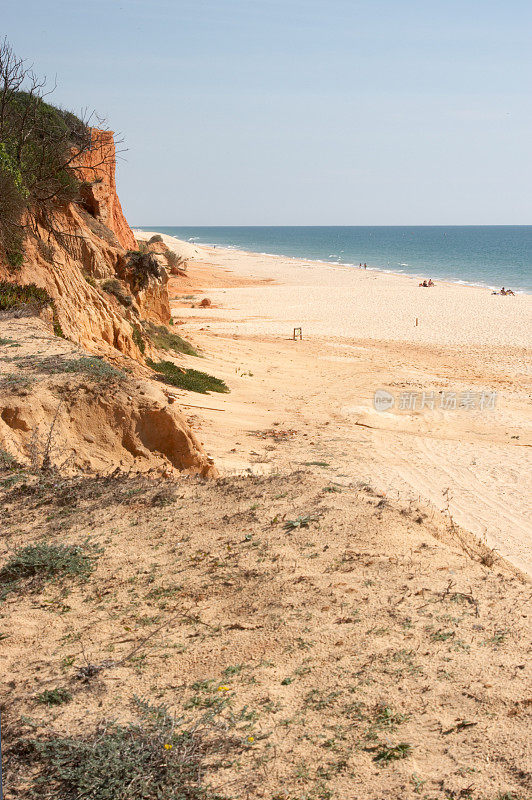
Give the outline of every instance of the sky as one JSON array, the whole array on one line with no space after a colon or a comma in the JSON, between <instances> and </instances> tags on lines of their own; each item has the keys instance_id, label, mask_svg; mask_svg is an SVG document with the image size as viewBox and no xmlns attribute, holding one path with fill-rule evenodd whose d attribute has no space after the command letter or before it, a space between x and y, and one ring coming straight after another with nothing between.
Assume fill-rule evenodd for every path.
<instances>
[{"instance_id":1,"label":"sky","mask_svg":"<svg viewBox=\"0 0 532 800\"><path fill-rule=\"evenodd\" d=\"M528 0L89 0L2 0L1 29L17 52L58 85L50 101L76 112L95 109L124 140L116 177L122 204L131 225L341 225L532 224L532 100L532 3Z\"/></svg>"}]
</instances>

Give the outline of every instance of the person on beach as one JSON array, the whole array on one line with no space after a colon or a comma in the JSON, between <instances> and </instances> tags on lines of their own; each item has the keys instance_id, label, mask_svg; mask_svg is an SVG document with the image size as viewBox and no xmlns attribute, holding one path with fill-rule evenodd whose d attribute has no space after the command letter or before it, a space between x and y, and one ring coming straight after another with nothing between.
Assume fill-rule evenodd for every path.
<instances>
[{"instance_id":1,"label":"person on beach","mask_svg":"<svg viewBox=\"0 0 532 800\"><path fill-rule=\"evenodd\" d=\"M433 283L432 279L429 279L428 284L426 284L430 287L431 287L435 286L434 281Z\"/></svg>"},{"instance_id":2,"label":"person on beach","mask_svg":"<svg viewBox=\"0 0 532 800\"><path fill-rule=\"evenodd\" d=\"M367 269L367 265L368 264L364 263L364 269Z\"/></svg>"}]
</instances>

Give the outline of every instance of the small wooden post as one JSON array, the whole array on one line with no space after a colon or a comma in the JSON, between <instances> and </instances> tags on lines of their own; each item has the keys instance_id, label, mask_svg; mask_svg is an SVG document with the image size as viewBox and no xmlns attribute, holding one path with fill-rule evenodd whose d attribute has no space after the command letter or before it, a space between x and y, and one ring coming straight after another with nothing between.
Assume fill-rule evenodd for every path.
<instances>
[{"instance_id":1,"label":"small wooden post","mask_svg":"<svg viewBox=\"0 0 532 800\"><path fill-rule=\"evenodd\" d=\"M416 318L415 323L416 328L418 325L418 318Z\"/></svg>"},{"instance_id":2,"label":"small wooden post","mask_svg":"<svg viewBox=\"0 0 532 800\"><path fill-rule=\"evenodd\" d=\"M301 327L297 327L293 329L293 340L295 341L299 335L299 339L302 340L302 329Z\"/></svg>"}]
</instances>

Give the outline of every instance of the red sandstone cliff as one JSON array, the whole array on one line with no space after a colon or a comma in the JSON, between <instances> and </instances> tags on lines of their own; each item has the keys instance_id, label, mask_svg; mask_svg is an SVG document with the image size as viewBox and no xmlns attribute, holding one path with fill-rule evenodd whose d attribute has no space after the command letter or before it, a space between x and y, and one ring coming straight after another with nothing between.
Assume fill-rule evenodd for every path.
<instances>
[{"instance_id":1,"label":"red sandstone cliff","mask_svg":"<svg viewBox=\"0 0 532 800\"><path fill-rule=\"evenodd\" d=\"M162 258L159 262L158 276L151 273L143 286L131 285L127 251L139 248L124 216L116 191L115 169L116 163L115 147L112 132L93 129L96 146L83 157L78 173L81 180L80 201L55 210L55 225L62 235L58 239L47 230L38 226L36 231L26 235L24 264L16 272L0 262L0 279L22 283L34 283L45 288L54 300L58 320L64 333L68 338L93 352L111 354L115 351L141 361L141 354L134 340L134 331L143 320L165 324L171 319L167 289L168 275ZM120 291L113 294L106 290L109 281L120 282ZM124 297L124 302L117 301L117 295Z\"/></svg>"},{"instance_id":2,"label":"red sandstone cliff","mask_svg":"<svg viewBox=\"0 0 532 800\"><path fill-rule=\"evenodd\" d=\"M116 152L113 131L92 129L94 147L81 161L79 171L80 178L83 182L81 194L88 211L115 234L120 244L126 249L135 250L137 246L134 236L124 216L116 188Z\"/></svg>"},{"instance_id":3,"label":"red sandstone cliff","mask_svg":"<svg viewBox=\"0 0 532 800\"><path fill-rule=\"evenodd\" d=\"M0 446L22 461L32 448L32 441L46 430L57 430L63 439L65 452L70 452L74 467L103 469L113 465L137 469L184 469L207 476L217 473L179 411L160 384L150 380L151 372L144 364L145 355L158 356L145 332L145 322L168 323L170 316L167 282L167 260L163 254L138 253L138 246L124 217L116 191L114 140L111 132L93 131L98 144L78 168L82 182L79 201L55 208L53 218L54 232L35 223L27 226L22 267L15 269L0 261L0 280L25 284L34 283L45 289L53 300L54 315L68 341L54 336L49 319L22 318L15 320L0 314L0 323L27 353L38 373L27 377L29 389L7 379L2 389L2 369L0 364ZM71 386L59 367L46 381L38 369L38 360L50 356L57 360L77 358L87 351L128 369L121 388L100 385L97 389L86 376ZM35 339L40 339L42 350L35 349ZM144 338L143 352L139 349L139 336ZM61 414L58 419L58 395Z\"/></svg>"}]
</instances>

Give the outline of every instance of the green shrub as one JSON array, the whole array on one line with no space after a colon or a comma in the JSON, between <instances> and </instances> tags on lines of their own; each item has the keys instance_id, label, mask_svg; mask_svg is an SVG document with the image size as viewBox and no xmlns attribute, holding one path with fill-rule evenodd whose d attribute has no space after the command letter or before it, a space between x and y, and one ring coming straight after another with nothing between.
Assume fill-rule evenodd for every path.
<instances>
[{"instance_id":1,"label":"green shrub","mask_svg":"<svg viewBox=\"0 0 532 800\"><path fill-rule=\"evenodd\" d=\"M145 342L142 336L140 328L136 324L131 327L133 328L132 339L133 341L139 349L143 355L145 351Z\"/></svg>"},{"instance_id":2,"label":"green shrub","mask_svg":"<svg viewBox=\"0 0 532 800\"><path fill-rule=\"evenodd\" d=\"M133 303L133 298L125 293L121 284L117 279L108 279L102 282L102 287L107 293L112 294L124 307L130 307Z\"/></svg>"},{"instance_id":3,"label":"green shrub","mask_svg":"<svg viewBox=\"0 0 532 800\"><path fill-rule=\"evenodd\" d=\"M165 254L169 268L176 268L182 271L182 272L186 272L187 268L186 260L171 250L168 250Z\"/></svg>"},{"instance_id":4,"label":"green shrub","mask_svg":"<svg viewBox=\"0 0 532 800\"><path fill-rule=\"evenodd\" d=\"M4 449L0 448L0 469L5 470L13 470L19 467L18 463L14 457Z\"/></svg>"},{"instance_id":5,"label":"green shrub","mask_svg":"<svg viewBox=\"0 0 532 800\"><path fill-rule=\"evenodd\" d=\"M4 281L0 281L0 311L18 309L25 305L29 305L41 308L52 303L52 299L45 290L33 284L20 285L15 283Z\"/></svg>"},{"instance_id":6,"label":"green shrub","mask_svg":"<svg viewBox=\"0 0 532 800\"><path fill-rule=\"evenodd\" d=\"M95 279L89 274L85 272L84 271L83 276L87 283L94 288L98 289L98 285Z\"/></svg>"},{"instance_id":7,"label":"green shrub","mask_svg":"<svg viewBox=\"0 0 532 800\"><path fill-rule=\"evenodd\" d=\"M53 321L53 331L55 336L65 339L67 338L64 333L54 308Z\"/></svg>"},{"instance_id":8,"label":"green shrub","mask_svg":"<svg viewBox=\"0 0 532 800\"><path fill-rule=\"evenodd\" d=\"M39 703L47 705L60 705L68 702L72 699L72 695L65 687L57 687L52 690L45 690L35 698Z\"/></svg>"},{"instance_id":9,"label":"green shrub","mask_svg":"<svg viewBox=\"0 0 532 800\"><path fill-rule=\"evenodd\" d=\"M164 326L157 326L151 323L148 325L148 335L155 347L164 350L168 350L194 356L200 355L190 343L178 335L170 331Z\"/></svg>"},{"instance_id":10,"label":"green shrub","mask_svg":"<svg viewBox=\"0 0 532 800\"><path fill-rule=\"evenodd\" d=\"M161 274L159 264L154 254L147 252L143 252L139 251L128 251L128 260L126 266L128 281L133 291L137 292L146 288L149 283L150 277L156 278L160 278Z\"/></svg>"},{"instance_id":11,"label":"green shrub","mask_svg":"<svg viewBox=\"0 0 532 800\"><path fill-rule=\"evenodd\" d=\"M41 542L34 545L30 545L16 549L7 562L0 570L0 586L3 590L4 595L15 588L20 581L28 579L36 579L41 582L58 577L73 577L86 578L94 569L96 552L95 548L91 548L87 545L58 545Z\"/></svg>"},{"instance_id":12,"label":"green shrub","mask_svg":"<svg viewBox=\"0 0 532 800\"><path fill-rule=\"evenodd\" d=\"M229 389L223 380L209 375L206 373L190 369L182 369L178 367L173 363L169 361L163 361L155 362L150 359L146 359L146 364L156 372L157 379L170 385L186 390L205 394L210 391L224 393L229 392Z\"/></svg>"},{"instance_id":13,"label":"green shrub","mask_svg":"<svg viewBox=\"0 0 532 800\"><path fill-rule=\"evenodd\" d=\"M149 239L149 243L163 242L163 239L161 235L160 234L156 234Z\"/></svg>"},{"instance_id":14,"label":"green shrub","mask_svg":"<svg viewBox=\"0 0 532 800\"><path fill-rule=\"evenodd\" d=\"M25 740L20 751L34 760L39 770L33 774L29 796L45 800L60 797L64 800L134 800L223 800L222 796L205 784L205 759L216 751L221 752L237 747L230 739L220 743L219 737L209 737L214 725L185 725L182 720L176 721L163 707L155 708L137 701L141 709L141 718L138 723L120 724L113 722L101 726L92 734L77 738L48 736L42 739Z\"/></svg>"}]
</instances>

